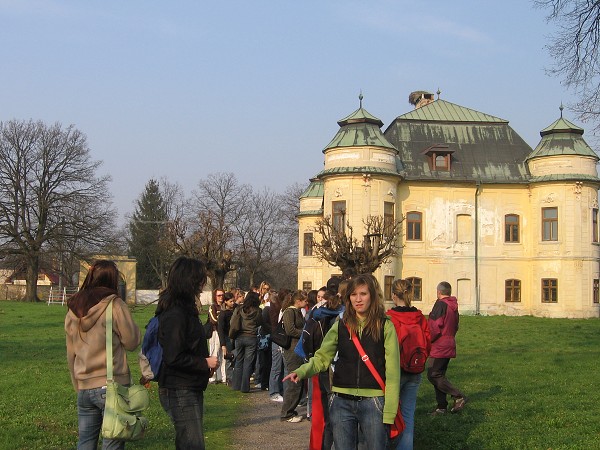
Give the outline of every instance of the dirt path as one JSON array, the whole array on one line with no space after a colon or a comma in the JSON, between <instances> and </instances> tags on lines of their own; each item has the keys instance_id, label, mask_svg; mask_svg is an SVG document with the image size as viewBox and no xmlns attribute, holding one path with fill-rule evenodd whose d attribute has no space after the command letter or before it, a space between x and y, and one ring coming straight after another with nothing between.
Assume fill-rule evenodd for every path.
<instances>
[{"instance_id":1,"label":"dirt path","mask_svg":"<svg viewBox=\"0 0 600 450\"><path fill-rule=\"evenodd\" d=\"M270 401L268 391L260 391L253 389L249 395L253 406L243 413L237 423L234 438L234 450L307 450L309 442L310 424L306 419L299 423L280 422L281 403ZM297 407L298 413L306 417L306 407Z\"/></svg>"}]
</instances>

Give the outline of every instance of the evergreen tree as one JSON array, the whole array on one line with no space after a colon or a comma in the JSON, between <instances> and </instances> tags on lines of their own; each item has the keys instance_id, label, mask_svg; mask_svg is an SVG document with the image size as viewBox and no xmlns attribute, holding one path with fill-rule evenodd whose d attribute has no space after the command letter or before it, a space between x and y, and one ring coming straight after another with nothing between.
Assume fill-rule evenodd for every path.
<instances>
[{"instance_id":1,"label":"evergreen tree","mask_svg":"<svg viewBox=\"0 0 600 450\"><path fill-rule=\"evenodd\" d=\"M166 243L165 235L168 222L167 208L158 182L151 178L146 185L144 191L139 198L134 212L128 226L129 230L129 250L131 255L137 259L137 287L141 289L157 289L163 285L172 256Z\"/></svg>"}]
</instances>

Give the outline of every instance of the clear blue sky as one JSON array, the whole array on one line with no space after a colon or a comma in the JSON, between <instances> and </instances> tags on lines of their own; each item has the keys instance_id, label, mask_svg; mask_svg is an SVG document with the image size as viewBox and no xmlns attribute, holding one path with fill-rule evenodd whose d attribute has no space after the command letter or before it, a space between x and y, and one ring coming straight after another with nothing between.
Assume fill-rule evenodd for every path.
<instances>
[{"instance_id":1,"label":"clear blue sky","mask_svg":"<svg viewBox=\"0 0 600 450\"><path fill-rule=\"evenodd\" d=\"M533 148L539 141L539 131L559 117L559 105L575 100L556 78L548 77L543 70L552 63L544 47L553 28L545 22L545 11L537 10L528 0L483 1L323 0L141 1L0 0L0 47L2 66L0 73L0 120L29 119L72 124L85 133L94 159L105 162L99 172L112 174L111 191L121 219L132 210L148 179L164 177L181 185L187 194L211 172L233 172L241 182L282 191L293 182L306 182L323 168L322 150L338 130L337 121L357 109L361 89L365 108L384 122L384 130L394 118L411 110L407 96L414 90L442 91L441 98L506 120ZM565 117L584 127L566 110Z\"/></svg>"}]
</instances>

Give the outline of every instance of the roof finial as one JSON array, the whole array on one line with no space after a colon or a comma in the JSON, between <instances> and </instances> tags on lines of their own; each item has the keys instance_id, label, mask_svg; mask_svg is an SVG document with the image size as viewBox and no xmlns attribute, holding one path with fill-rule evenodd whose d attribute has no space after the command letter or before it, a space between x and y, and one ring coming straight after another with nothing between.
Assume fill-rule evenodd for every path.
<instances>
[{"instance_id":1,"label":"roof finial","mask_svg":"<svg viewBox=\"0 0 600 450\"><path fill-rule=\"evenodd\" d=\"M362 103L363 97L362 90L361 88L359 96L360 108L362 108Z\"/></svg>"},{"instance_id":2,"label":"roof finial","mask_svg":"<svg viewBox=\"0 0 600 450\"><path fill-rule=\"evenodd\" d=\"M438 97L437 99L439 100L441 92L440 88L438 87L437 93L436 91Z\"/></svg>"},{"instance_id":3,"label":"roof finial","mask_svg":"<svg viewBox=\"0 0 600 450\"><path fill-rule=\"evenodd\" d=\"M560 110L560 116L562 120L563 117L563 109L564 109L562 101L561 100L561 104L559 108Z\"/></svg>"}]
</instances>

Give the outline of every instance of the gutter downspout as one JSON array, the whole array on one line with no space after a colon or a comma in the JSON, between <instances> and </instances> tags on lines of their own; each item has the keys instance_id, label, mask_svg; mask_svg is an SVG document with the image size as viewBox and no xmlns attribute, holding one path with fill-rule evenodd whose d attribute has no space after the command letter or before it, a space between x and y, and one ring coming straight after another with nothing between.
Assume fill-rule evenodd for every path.
<instances>
[{"instance_id":1,"label":"gutter downspout","mask_svg":"<svg viewBox=\"0 0 600 450\"><path fill-rule=\"evenodd\" d=\"M475 303L475 314L480 316L480 298L479 275L479 233L478 202L478 198L481 192L481 184L480 180L476 180L475 203L475 254L474 258L475 270Z\"/></svg>"}]
</instances>

